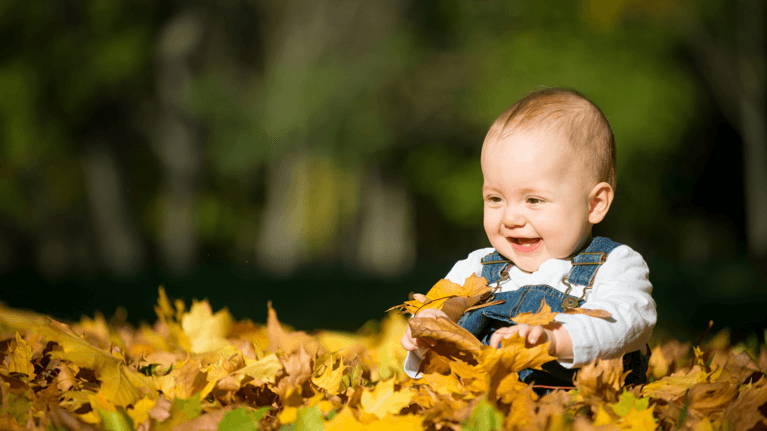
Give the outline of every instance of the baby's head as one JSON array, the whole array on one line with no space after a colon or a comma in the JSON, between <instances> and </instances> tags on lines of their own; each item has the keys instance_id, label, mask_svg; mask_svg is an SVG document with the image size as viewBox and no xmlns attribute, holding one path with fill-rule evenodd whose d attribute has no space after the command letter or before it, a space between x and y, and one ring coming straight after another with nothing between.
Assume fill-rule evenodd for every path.
<instances>
[{"instance_id":1,"label":"baby's head","mask_svg":"<svg viewBox=\"0 0 767 431\"><path fill-rule=\"evenodd\" d=\"M536 271L545 260L566 258L578 251L591 234L591 227L602 220L608 211L613 198L615 186L615 146L613 134L607 119L597 107L579 93L569 90L550 88L531 93L508 109L491 126L483 144L481 160L483 173L484 225L489 239L496 250L511 260L521 269L528 272Z\"/></svg>"}]
</instances>

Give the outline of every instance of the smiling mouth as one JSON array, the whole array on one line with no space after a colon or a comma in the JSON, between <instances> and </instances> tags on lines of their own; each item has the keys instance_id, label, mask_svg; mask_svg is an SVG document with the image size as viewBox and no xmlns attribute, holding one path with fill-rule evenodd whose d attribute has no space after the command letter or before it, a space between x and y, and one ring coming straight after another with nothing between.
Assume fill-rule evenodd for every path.
<instances>
[{"instance_id":1,"label":"smiling mouth","mask_svg":"<svg viewBox=\"0 0 767 431\"><path fill-rule=\"evenodd\" d=\"M509 238L513 249L518 252L525 253L530 253L536 250L542 243L541 238Z\"/></svg>"}]
</instances>

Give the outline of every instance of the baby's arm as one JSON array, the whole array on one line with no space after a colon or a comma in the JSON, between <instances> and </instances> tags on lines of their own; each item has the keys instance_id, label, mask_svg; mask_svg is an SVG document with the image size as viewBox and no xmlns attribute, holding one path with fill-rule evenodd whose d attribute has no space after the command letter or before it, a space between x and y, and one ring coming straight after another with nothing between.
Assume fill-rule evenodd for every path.
<instances>
[{"instance_id":1,"label":"baby's arm","mask_svg":"<svg viewBox=\"0 0 767 431\"><path fill-rule=\"evenodd\" d=\"M549 355L564 360L572 360L573 356L573 352L572 339L568 331L560 323L554 322L552 324L544 326L536 325L530 325L524 323L498 329L491 337L489 345L493 347L499 347L502 339L511 337L515 333L524 338L528 347L532 347L543 343L550 342L549 351Z\"/></svg>"},{"instance_id":2,"label":"baby's arm","mask_svg":"<svg viewBox=\"0 0 767 431\"><path fill-rule=\"evenodd\" d=\"M643 349L649 338L657 318L655 303L652 298L652 286L649 281L647 265L639 254L624 244L612 251L595 276L593 286L581 308L605 310L613 315L610 319L603 319L577 314L558 314L555 319L567 328L571 336L573 348L573 357L571 362L560 359L560 364L568 368L582 366L598 358L610 359L635 350Z\"/></svg>"}]
</instances>

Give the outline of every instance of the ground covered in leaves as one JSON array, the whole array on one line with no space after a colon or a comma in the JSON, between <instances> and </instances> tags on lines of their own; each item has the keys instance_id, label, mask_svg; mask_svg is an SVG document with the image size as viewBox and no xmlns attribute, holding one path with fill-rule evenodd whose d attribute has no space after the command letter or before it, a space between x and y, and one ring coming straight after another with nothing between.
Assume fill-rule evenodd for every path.
<instances>
[{"instance_id":1,"label":"ground covered in leaves","mask_svg":"<svg viewBox=\"0 0 767 431\"><path fill-rule=\"evenodd\" d=\"M477 345L449 327L449 323L432 320L415 329L435 339L451 339L447 348L429 351L423 379L411 380L401 371L405 353L398 343L408 321L400 314L390 314L378 325L368 325L355 334L320 331L310 334L294 331L280 323L270 303L267 325L234 320L227 310L213 311L207 301L194 301L188 309L182 301L171 302L160 289L156 323L135 328L115 320L109 323L100 315L67 326L46 316L0 307L0 389L2 393L0 429L71 430L318 430L327 429L362 430L491 430L495 429L584 430L650 429L743 430L767 428L767 353L764 345L731 346L726 333L714 336L700 347L674 340L653 342L648 385L625 386L621 359L600 361L581 369L573 387L540 394L541 389L520 382L515 371L539 365L551 359L546 345L527 349L519 338L506 339L501 350Z\"/></svg>"}]
</instances>

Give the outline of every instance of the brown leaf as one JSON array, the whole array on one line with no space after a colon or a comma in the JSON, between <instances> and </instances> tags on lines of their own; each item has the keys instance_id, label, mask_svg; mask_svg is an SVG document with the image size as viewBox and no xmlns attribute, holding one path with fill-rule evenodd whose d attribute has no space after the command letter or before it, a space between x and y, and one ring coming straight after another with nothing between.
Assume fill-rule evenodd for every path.
<instances>
[{"instance_id":1,"label":"brown leaf","mask_svg":"<svg viewBox=\"0 0 767 431\"><path fill-rule=\"evenodd\" d=\"M767 379L763 378L759 382L744 387L737 398L725 408L722 416L723 422L725 420L732 424L732 429L738 430L767 429Z\"/></svg>"},{"instance_id":2,"label":"brown leaf","mask_svg":"<svg viewBox=\"0 0 767 431\"><path fill-rule=\"evenodd\" d=\"M740 383L745 383L748 381L758 381L763 375L758 366L747 352L743 351L738 353L732 353L727 357L727 361L724 365L724 369Z\"/></svg>"},{"instance_id":3,"label":"brown leaf","mask_svg":"<svg viewBox=\"0 0 767 431\"><path fill-rule=\"evenodd\" d=\"M565 310L564 314L578 314L587 315L593 317L605 319L610 319L612 316L612 314L604 310L596 309L589 309L577 307L578 308L570 308Z\"/></svg>"},{"instance_id":4,"label":"brown leaf","mask_svg":"<svg viewBox=\"0 0 767 431\"><path fill-rule=\"evenodd\" d=\"M467 330L461 327L447 318L441 316L436 318L413 318L408 321L413 337L418 338L422 338L441 343L444 345L450 346L457 350L477 353L483 344Z\"/></svg>"},{"instance_id":5,"label":"brown leaf","mask_svg":"<svg viewBox=\"0 0 767 431\"><path fill-rule=\"evenodd\" d=\"M312 375L313 365L313 355L308 354L304 347L300 346L297 352L283 355L280 359L284 368L285 375L277 381L277 386L274 391L283 399L287 397L291 390L296 390L298 394L301 394L301 389L304 383L308 381Z\"/></svg>"},{"instance_id":6,"label":"brown leaf","mask_svg":"<svg viewBox=\"0 0 767 431\"><path fill-rule=\"evenodd\" d=\"M624 385L625 379L629 372L623 372L623 363L622 358L617 358L613 359L599 359L582 367L578 372L574 381L575 385L585 398L592 397L598 397L610 402L617 402L617 394Z\"/></svg>"},{"instance_id":7,"label":"brown leaf","mask_svg":"<svg viewBox=\"0 0 767 431\"><path fill-rule=\"evenodd\" d=\"M272 307L272 301L267 302L268 309L267 328L267 334L269 341L269 351L274 352L281 351L287 353L295 352L300 346L305 346L307 350L314 354L318 349L318 345L316 341L303 331L286 331L278 320L276 311Z\"/></svg>"}]
</instances>

